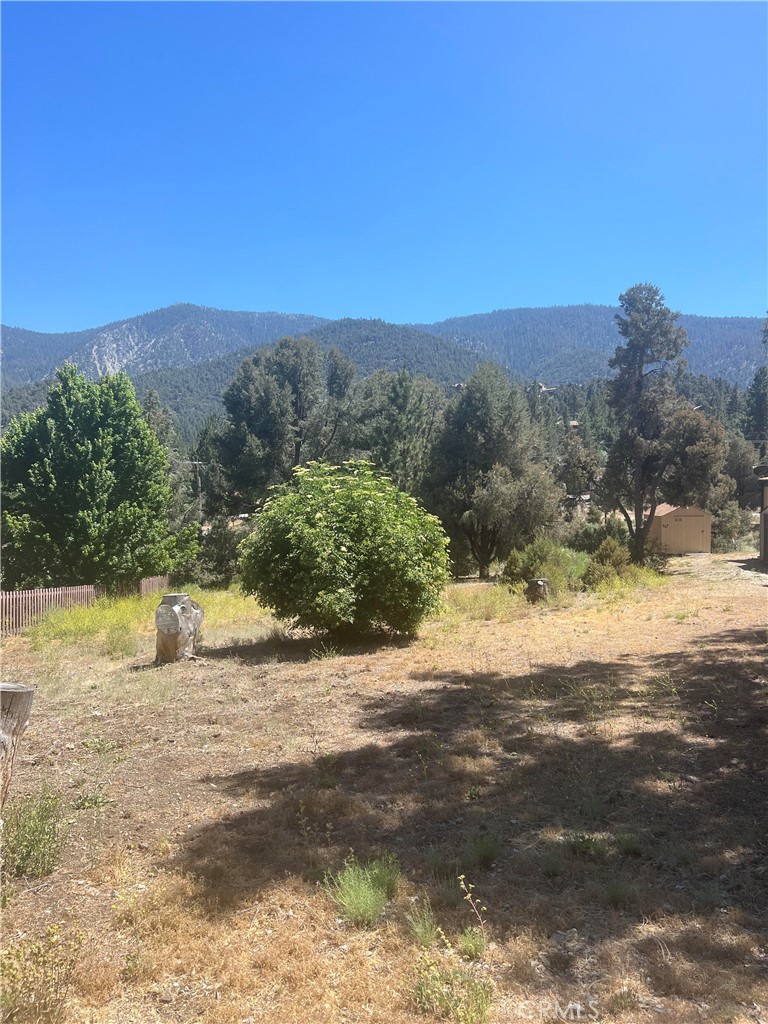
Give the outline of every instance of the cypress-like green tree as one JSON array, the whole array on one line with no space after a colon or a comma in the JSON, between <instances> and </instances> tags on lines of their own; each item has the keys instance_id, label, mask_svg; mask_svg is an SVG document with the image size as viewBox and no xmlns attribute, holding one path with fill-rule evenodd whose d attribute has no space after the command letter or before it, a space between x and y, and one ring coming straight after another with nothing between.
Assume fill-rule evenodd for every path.
<instances>
[{"instance_id":1,"label":"cypress-like green tree","mask_svg":"<svg viewBox=\"0 0 768 1024\"><path fill-rule=\"evenodd\" d=\"M314 338L282 338L273 348L264 349L245 359L223 397L227 415L227 425L218 442L219 460L227 486L226 503L231 511L251 509L264 497L269 487L289 480L295 467L313 459L331 457L343 450L343 437L349 414L354 365L333 348L325 357Z\"/></svg>"},{"instance_id":2,"label":"cypress-like green tree","mask_svg":"<svg viewBox=\"0 0 768 1024\"><path fill-rule=\"evenodd\" d=\"M173 413L161 403L157 390L150 387L141 403L143 416L167 453L167 469L172 498L169 513L169 524L173 532L198 525L201 518L200 470L195 461L189 459L178 431Z\"/></svg>"},{"instance_id":3,"label":"cypress-like green tree","mask_svg":"<svg viewBox=\"0 0 768 1024\"><path fill-rule=\"evenodd\" d=\"M485 362L457 392L445 414L444 425L434 447L430 474L425 488L430 506L440 516L455 547L463 540L468 546L481 578L488 578L491 560L505 557L512 546L527 544L539 529L552 524L557 517L561 493L543 462L541 439L532 424L525 397L520 390L497 365Z\"/></svg>"},{"instance_id":4,"label":"cypress-like green tree","mask_svg":"<svg viewBox=\"0 0 768 1024\"><path fill-rule=\"evenodd\" d=\"M58 371L44 408L13 420L2 440L4 499L2 515L3 585L14 588L60 585L99 584L109 589L169 570L180 555L178 539L169 531L168 512L171 494L167 478L167 453L143 417L130 380L121 373L90 382L69 363Z\"/></svg>"},{"instance_id":5,"label":"cypress-like green tree","mask_svg":"<svg viewBox=\"0 0 768 1024\"><path fill-rule=\"evenodd\" d=\"M444 389L426 377L415 377L408 371L395 372L380 370L360 381L356 388L354 406L354 426L351 434L355 450L366 457L389 475L396 487L411 494L419 494L427 467L432 444L441 426L446 397Z\"/></svg>"}]
</instances>

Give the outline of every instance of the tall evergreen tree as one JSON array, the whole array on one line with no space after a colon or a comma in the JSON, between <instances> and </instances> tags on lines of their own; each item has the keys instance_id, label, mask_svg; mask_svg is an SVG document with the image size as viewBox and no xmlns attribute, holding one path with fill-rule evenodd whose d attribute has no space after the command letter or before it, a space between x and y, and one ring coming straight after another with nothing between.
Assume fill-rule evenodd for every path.
<instances>
[{"instance_id":1,"label":"tall evergreen tree","mask_svg":"<svg viewBox=\"0 0 768 1024\"><path fill-rule=\"evenodd\" d=\"M172 496L169 512L169 524L173 532L192 526L199 521L201 512L199 472L194 461L189 459L177 429L174 415L162 404L157 390L150 387L141 403L143 417L155 434L167 454L167 470Z\"/></svg>"},{"instance_id":2,"label":"tall evergreen tree","mask_svg":"<svg viewBox=\"0 0 768 1024\"><path fill-rule=\"evenodd\" d=\"M354 413L355 423L352 434L354 448L389 475L396 487L413 495L420 492L427 467L432 444L442 422L442 416L446 401L445 391L438 385L425 377L415 377L405 369L398 373L381 370L360 381L356 389Z\"/></svg>"},{"instance_id":3,"label":"tall evergreen tree","mask_svg":"<svg viewBox=\"0 0 768 1024\"><path fill-rule=\"evenodd\" d=\"M756 460L756 446L746 440L740 432L733 432L728 439L728 453L725 466L725 471L735 484L735 497L740 509L754 509L759 507L762 489L758 480L753 471Z\"/></svg>"},{"instance_id":4,"label":"tall evergreen tree","mask_svg":"<svg viewBox=\"0 0 768 1024\"><path fill-rule=\"evenodd\" d=\"M577 432L569 431L563 438L560 457L557 467L557 478L563 483L569 495L576 495L594 490L602 470L600 453L595 446L585 444Z\"/></svg>"},{"instance_id":5,"label":"tall evergreen tree","mask_svg":"<svg viewBox=\"0 0 768 1024\"><path fill-rule=\"evenodd\" d=\"M485 362L466 382L446 410L443 428L436 442L427 487L427 498L432 508L440 515L455 546L462 539L468 546L482 579L488 577L491 560L506 555L513 544L523 544L530 540L537 529L552 522L556 515L561 494L543 464L541 441L532 425L525 397L500 368Z\"/></svg>"},{"instance_id":6,"label":"tall evergreen tree","mask_svg":"<svg viewBox=\"0 0 768 1024\"><path fill-rule=\"evenodd\" d=\"M351 387L354 376L354 365L336 350L331 350L324 358L318 343L311 338L283 338L274 348L264 349L245 359L223 397L228 423L218 443L219 459L227 484L227 502L232 511L253 507L265 494L268 487L289 480L294 467L313 459L334 457L344 448L351 401Z\"/></svg>"},{"instance_id":7,"label":"tall evergreen tree","mask_svg":"<svg viewBox=\"0 0 768 1024\"><path fill-rule=\"evenodd\" d=\"M768 366L764 365L757 370L747 390L745 398L744 427L744 436L757 446L761 457L765 456L768 451Z\"/></svg>"},{"instance_id":8,"label":"tall evergreen tree","mask_svg":"<svg viewBox=\"0 0 768 1024\"><path fill-rule=\"evenodd\" d=\"M694 496L703 500L707 479L718 474L726 457L721 429L674 393L671 372L682 366L682 352L688 340L685 332L676 322L680 314L669 310L659 289L649 284L635 285L619 298L624 315L616 314L617 328L627 343L617 348L610 365L618 371L610 386L609 397L619 425L619 435L610 450L606 470L601 482L604 499L622 513L630 532L634 559L641 563L645 557L648 536L659 501L670 500L681 503Z\"/></svg>"}]
</instances>

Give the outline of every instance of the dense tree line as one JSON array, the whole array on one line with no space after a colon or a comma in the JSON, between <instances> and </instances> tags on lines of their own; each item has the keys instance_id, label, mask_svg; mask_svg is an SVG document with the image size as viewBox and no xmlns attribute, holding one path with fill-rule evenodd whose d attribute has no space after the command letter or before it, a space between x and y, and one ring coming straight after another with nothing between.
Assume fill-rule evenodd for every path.
<instances>
[{"instance_id":1,"label":"dense tree line","mask_svg":"<svg viewBox=\"0 0 768 1024\"><path fill-rule=\"evenodd\" d=\"M616 346L613 380L556 388L522 384L493 363L482 363L466 380L447 387L409 373L381 371L361 379L334 349L324 356L314 339L285 339L270 353L245 360L225 395L226 418L209 424L196 453L215 476L206 494L208 514L256 510L271 484L287 482L295 466L312 459L367 458L440 517L451 540L454 566L488 575L491 566L569 513L568 495L594 494L605 514L617 509L628 526L634 558L642 562L655 509L661 501L701 505L713 512L719 533L738 532L747 521L738 511L753 507L757 497L751 471L759 448L744 438L743 429L761 430L761 370L745 396L728 383L685 373L683 358L687 335L655 286L641 285L624 293L615 325L624 344ZM322 362L345 367L342 388L333 390Z\"/></svg>"},{"instance_id":2,"label":"dense tree line","mask_svg":"<svg viewBox=\"0 0 768 1024\"><path fill-rule=\"evenodd\" d=\"M647 538L658 503L699 504L713 512L719 542L740 533L759 498L751 468L768 443L768 369L761 367L745 393L724 381L687 373L684 363L687 334L654 285L637 285L620 297L612 380L550 387L516 379L496 364L484 361L459 381L436 380L403 367L361 375L347 354L312 337L287 337L240 358L223 391L223 415L209 415L190 446L180 434L178 421L159 389L147 389L140 409L124 374L89 383L71 367L60 372L42 410L14 419L4 438L6 509L4 538L8 583L88 581L111 572L115 579L174 566L178 572L193 571L206 581L229 582L236 544L228 517L258 512L273 487L290 482L297 467L318 461L367 460L440 519L450 539L454 570L488 576L493 565L571 517L581 495L590 495L603 515L618 511L629 532L633 557L639 562L647 555ZM86 542L88 523L103 538L105 522L122 537L134 522L136 536L149 528L138 508L144 502L162 528L138 559L95 552L85 579L77 552L53 556L47 539L57 532L45 515L46 502L78 474L82 508L74 509L65 535L82 552L97 551ZM143 494L134 468L115 461L120 431L134 438L134 454L153 485L131 510L129 496ZM203 525L202 554L193 570L191 532ZM49 552L33 572L24 568L37 550ZM103 407L110 413L102 423L92 410ZM76 459L64 442L76 437ZM86 505L100 510L97 524ZM147 431L156 446L145 451ZM132 481L122 492L115 479ZM51 470L53 452L62 464Z\"/></svg>"}]
</instances>

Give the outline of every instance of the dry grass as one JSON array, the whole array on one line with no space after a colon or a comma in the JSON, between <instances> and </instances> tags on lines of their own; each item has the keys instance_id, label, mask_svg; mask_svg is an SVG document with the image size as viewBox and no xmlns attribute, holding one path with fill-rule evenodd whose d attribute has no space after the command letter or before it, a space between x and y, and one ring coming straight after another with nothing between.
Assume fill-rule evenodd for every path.
<instances>
[{"instance_id":1,"label":"dry grass","mask_svg":"<svg viewBox=\"0 0 768 1024\"><path fill-rule=\"evenodd\" d=\"M457 587L416 643L326 649L319 641L290 638L262 613L232 597L199 597L207 612L204 660L153 670L151 619L135 626L139 653L133 660L109 653L97 638L72 647L61 637L33 646L27 637L5 643L6 673L38 685L32 720L17 761L12 801L35 791L42 776L64 794L69 837L60 864L41 886L15 882L4 921L7 946L52 924L87 933L70 984L69 1019L100 1024L168 1022L422 1022L471 998L479 1021L558 1020L577 1004L604 1020L756 1023L768 1004L765 951L765 730L768 714L764 661L766 589L729 557L677 561L666 585L622 596L581 596L568 605L533 609L486 588ZM394 854L403 872L396 890L370 928L347 924L323 885L349 862L363 863ZM484 941L472 941L478 924L455 878L461 872L482 896ZM441 1004L439 978L456 994ZM433 923L413 925L427 906Z\"/></svg>"}]
</instances>

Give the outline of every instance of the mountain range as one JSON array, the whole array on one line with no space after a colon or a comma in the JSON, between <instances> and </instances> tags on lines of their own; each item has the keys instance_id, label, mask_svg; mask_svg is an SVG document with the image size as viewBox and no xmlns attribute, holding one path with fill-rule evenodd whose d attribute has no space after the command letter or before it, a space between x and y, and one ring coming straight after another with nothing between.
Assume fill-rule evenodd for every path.
<instances>
[{"instance_id":1,"label":"mountain range","mask_svg":"<svg viewBox=\"0 0 768 1024\"><path fill-rule=\"evenodd\" d=\"M608 361L621 340L613 320L618 308L592 305L508 309L454 318L430 324L392 324L379 320L344 319L332 320L311 315L223 310L189 304L178 304L103 326L69 333L39 333L16 327L2 327L3 351L4 418L44 400L45 382L64 361L71 361L92 377L124 369L135 382L139 395L152 386L176 413L188 434L211 412L221 411L220 395L247 352L288 335L310 335L327 347L335 345L355 362L361 375L382 368L422 373L446 384L464 380L482 359L492 359L522 378L540 380L551 385L578 383L609 375ZM761 341L762 319L755 317L723 318L683 315L680 320L691 340L686 352L690 372L721 378L745 387L764 357Z\"/></svg>"}]
</instances>

